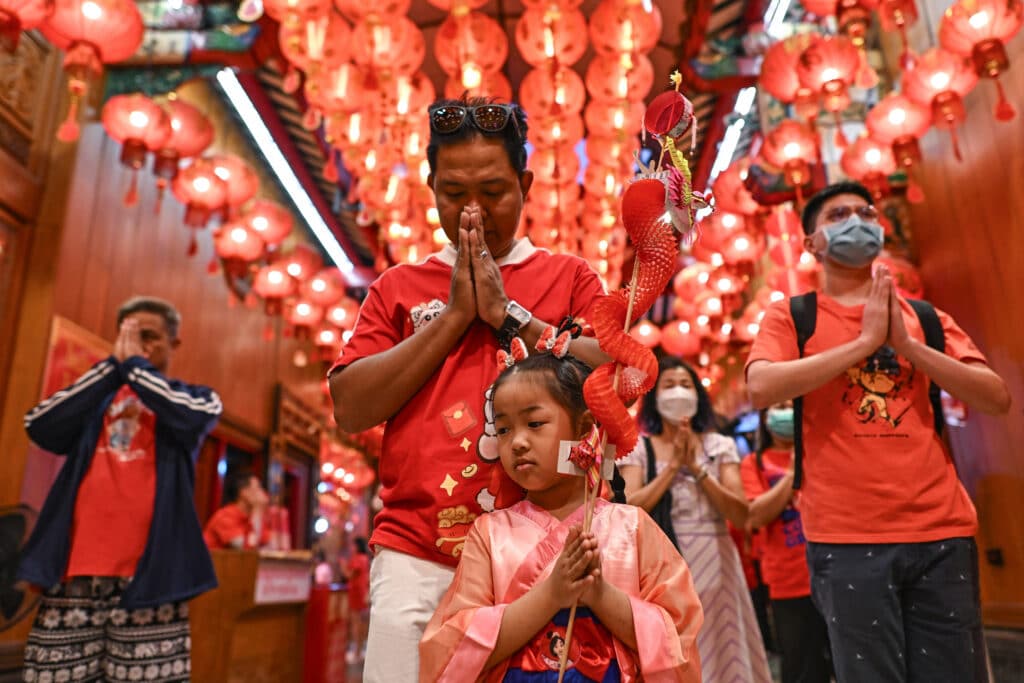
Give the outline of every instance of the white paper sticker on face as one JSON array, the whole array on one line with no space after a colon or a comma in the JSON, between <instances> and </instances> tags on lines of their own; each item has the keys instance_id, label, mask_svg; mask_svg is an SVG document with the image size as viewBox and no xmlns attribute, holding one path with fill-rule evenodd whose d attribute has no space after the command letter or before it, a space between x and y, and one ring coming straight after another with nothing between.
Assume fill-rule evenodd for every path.
<instances>
[{"instance_id":1,"label":"white paper sticker on face","mask_svg":"<svg viewBox=\"0 0 1024 683\"><path fill-rule=\"evenodd\" d=\"M569 458L572 448L581 442L578 441L560 441L557 467L557 471L562 474L568 474L576 476L584 476L585 472L573 463ZM602 459L602 469L601 474L603 479L610 481L613 477L614 473L614 465L616 449L614 445L608 444L605 448L604 456Z\"/></svg>"}]
</instances>

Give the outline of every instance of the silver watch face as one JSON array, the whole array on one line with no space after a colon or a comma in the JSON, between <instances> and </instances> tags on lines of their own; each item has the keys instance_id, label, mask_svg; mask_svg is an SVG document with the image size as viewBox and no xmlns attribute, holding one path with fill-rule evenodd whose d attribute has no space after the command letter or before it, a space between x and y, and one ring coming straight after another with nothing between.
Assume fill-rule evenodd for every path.
<instances>
[{"instance_id":1,"label":"silver watch face","mask_svg":"<svg viewBox=\"0 0 1024 683\"><path fill-rule=\"evenodd\" d=\"M524 326L528 324L532 318L532 314L518 303L514 301L510 301L506 308L506 313L522 325Z\"/></svg>"}]
</instances>

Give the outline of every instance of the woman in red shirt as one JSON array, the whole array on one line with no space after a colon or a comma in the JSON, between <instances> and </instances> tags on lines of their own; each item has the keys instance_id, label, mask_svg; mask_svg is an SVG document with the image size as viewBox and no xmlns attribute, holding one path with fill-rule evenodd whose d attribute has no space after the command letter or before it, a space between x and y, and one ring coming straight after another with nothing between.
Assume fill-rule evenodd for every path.
<instances>
[{"instance_id":1,"label":"woman in red shirt","mask_svg":"<svg viewBox=\"0 0 1024 683\"><path fill-rule=\"evenodd\" d=\"M793 477L793 411L791 401L786 401L761 412L757 453L741 462L741 476L746 495L751 502L747 526L752 532L763 528L761 568L764 580L768 586L776 633L776 642L782 656L782 683L829 683L831 672L826 625L811 600L810 581L805 552L806 545L799 511L794 504Z\"/></svg>"}]
</instances>

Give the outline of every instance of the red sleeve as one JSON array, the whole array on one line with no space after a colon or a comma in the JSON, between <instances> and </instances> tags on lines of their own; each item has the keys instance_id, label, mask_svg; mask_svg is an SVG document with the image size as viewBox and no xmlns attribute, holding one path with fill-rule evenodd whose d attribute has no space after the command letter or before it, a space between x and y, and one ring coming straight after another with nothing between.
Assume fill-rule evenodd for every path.
<instances>
[{"instance_id":1,"label":"red sleeve","mask_svg":"<svg viewBox=\"0 0 1024 683\"><path fill-rule=\"evenodd\" d=\"M237 538L244 538L246 534L246 529L244 525L240 525L230 512L229 507L225 506L220 509L210 518L204 531L204 539L209 549L225 549L231 547L231 541Z\"/></svg>"},{"instance_id":2,"label":"red sleeve","mask_svg":"<svg viewBox=\"0 0 1024 683\"><path fill-rule=\"evenodd\" d=\"M755 454L751 454L744 458L740 465L741 478L745 494L748 500L753 500L764 493L767 489L759 471L758 471Z\"/></svg>"},{"instance_id":3,"label":"red sleeve","mask_svg":"<svg viewBox=\"0 0 1024 683\"><path fill-rule=\"evenodd\" d=\"M401 322L398 318L397 309L394 302L389 300L386 290L394 274L386 273L371 286L359 312L352 336L343 349L341 354L329 371L328 376L338 369L345 367L358 360L390 349L403 339Z\"/></svg>"},{"instance_id":4,"label":"red sleeve","mask_svg":"<svg viewBox=\"0 0 1024 683\"><path fill-rule=\"evenodd\" d=\"M772 304L767 310L765 315L760 324L758 333L754 340L745 368L745 373L749 368L750 364L758 360L764 360L775 362L794 360L799 358L799 350L797 346L795 325L789 312L789 301L788 299Z\"/></svg>"},{"instance_id":5,"label":"red sleeve","mask_svg":"<svg viewBox=\"0 0 1024 683\"><path fill-rule=\"evenodd\" d=\"M570 314L574 318L582 318L588 321L592 319L592 309L598 298L605 294L604 286L597 274L586 261L580 259L574 281L570 305ZM561 321L550 321L556 325Z\"/></svg>"},{"instance_id":6,"label":"red sleeve","mask_svg":"<svg viewBox=\"0 0 1024 683\"><path fill-rule=\"evenodd\" d=\"M950 356L962 362L973 361L987 364L987 359L963 329L956 323L952 317L945 312L936 308L936 312L942 325L945 338L945 353Z\"/></svg>"}]
</instances>

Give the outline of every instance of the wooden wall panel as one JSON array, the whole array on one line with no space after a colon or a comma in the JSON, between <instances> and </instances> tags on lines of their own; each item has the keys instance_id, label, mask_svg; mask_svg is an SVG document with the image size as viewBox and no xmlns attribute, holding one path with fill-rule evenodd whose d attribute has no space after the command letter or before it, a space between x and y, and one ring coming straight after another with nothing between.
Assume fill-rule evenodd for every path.
<instances>
[{"instance_id":1,"label":"wooden wall panel","mask_svg":"<svg viewBox=\"0 0 1024 683\"><path fill-rule=\"evenodd\" d=\"M122 198L130 176L118 163L119 145L106 136L98 124L83 126L59 261L54 312L106 338L114 338L117 308L125 299L137 294L158 296L172 301L182 313L181 345L173 360L171 374L185 380L212 385L224 399L226 417L266 437L273 427L273 393L276 383L282 381L306 400L319 403L320 365L314 362L305 368L297 368L290 360L300 344L290 339L264 340L263 331L269 320L261 309L229 304L227 287L220 275L207 272L214 251L208 230L199 235L199 253L188 258L190 230L182 224L183 207L168 193L159 216L154 213L155 188L144 174L139 187L140 202L134 207L123 207Z\"/></svg>"},{"instance_id":2,"label":"wooden wall panel","mask_svg":"<svg viewBox=\"0 0 1024 683\"><path fill-rule=\"evenodd\" d=\"M965 485L978 500L983 594L988 622L1024 626L1024 556L1018 529L1024 528L1024 508L1019 501L1024 492L1024 459L1020 454L1024 438L1024 336L1021 332L1021 315L1024 310L1024 81L1024 33L1009 44L1011 68L1002 78L1008 97L1019 113L1014 121L1002 124L992 117L997 94L993 82L984 79L966 99L968 121L957 130L964 161L955 160L948 132L932 130L922 141L923 162L917 176L926 193L926 201L913 208L914 231L928 298L953 316L986 353L992 368L1007 381L1014 401L1010 414L999 418L972 413L965 427L952 429L951 441ZM923 5L923 23L933 34L947 2L928 0ZM986 560L985 549L1001 549L1004 563L1001 567Z\"/></svg>"}]
</instances>

